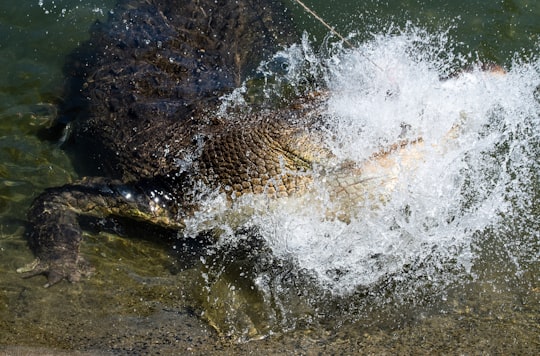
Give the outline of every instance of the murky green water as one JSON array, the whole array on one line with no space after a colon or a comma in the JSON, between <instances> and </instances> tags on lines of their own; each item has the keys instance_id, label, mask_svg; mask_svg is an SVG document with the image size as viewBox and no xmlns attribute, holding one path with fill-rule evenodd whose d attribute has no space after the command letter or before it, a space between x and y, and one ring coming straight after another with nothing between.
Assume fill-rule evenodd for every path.
<instances>
[{"instance_id":1,"label":"murky green water","mask_svg":"<svg viewBox=\"0 0 540 356\"><path fill-rule=\"evenodd\" d=\"M196 257L192 268L184 268L170 247L152 243L140 238L126 239L104 233L87 233L82 251L97 270L92 277L78 284L63 283L50 289L43 289L43 278L21 279L14 271L33 259L24 239L25 214L33 198L48 187L61 185L77 178L69 158L57 143L37 139L39 129L48 126L55 117L55 104L62 93L64 57L88 36L88 27L97 19L103 20L114 5L114 0L32 0L18 3L4 2L0 5L0 281L0 350L9 354L42 353L48 350L76 350L93 354L133 354L232 353L341 354L345 353L406 354L442 353L449 354L537 354L540 349L540 281L539 190L538 175L531 172L528 196L518 196L515 205L527 212L521 216L509 214L503 229L482 231L472 250L477 256L471 273L460 282L451 281L442 287L423 283L424 290L407 293L410 284L361 289L351 295L310 299L309 295L326 294L304 278L290 278L286 272L295 266L279 265L281 283L266 286L271 293L252 294L230 289L231 283L248 291L258 280L236 281L243 268L257 268L254 276L277 266L264 253L254 249L216 256L202 265ZM307 4L345 35L356 33L352 40L358 43L372 40L378 33L391 34L411 24L435 33L446 32L454 44L453 49L474 61L478 56L509 67L515 58L538 56L540 43L540 2L535 0L503 1L306 1ZM296 22L309 33L315 43L322 44L328 31L292 1L288 2ZM230 339L218 335L212 324L225 333L236 328L255 328L267 338L247 343L229 343ZM231 320L223 322L222 310L236 311L237 315L226 315ZM220 303L208 303L209 295Z\"/></svg>"}]
</instances>

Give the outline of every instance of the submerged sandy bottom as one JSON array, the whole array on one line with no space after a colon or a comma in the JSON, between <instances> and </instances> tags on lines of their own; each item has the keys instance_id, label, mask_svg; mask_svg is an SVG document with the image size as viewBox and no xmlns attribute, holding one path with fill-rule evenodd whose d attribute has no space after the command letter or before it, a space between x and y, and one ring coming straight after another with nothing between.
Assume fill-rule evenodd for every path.
<instances>
[{"instance_id":1,"label":"submerged sandy bottom","mask_svg":"<svg viewBox=\"0 0 540 356\"><path fill-rule=\"evenodd\" d=\"M310 325L298 325L296 330L286 331L248 342L238 342L219 335L201 315L201 310L195 294L205 292L195 283L201 279L198 270L175 271L175 259L166 255L163 247L140 241L124 240L104 234L100 236L87 236L84 251L98 272L89 279L77 284L62 283L50 289L43 289L44 279L21 280L13 268L31 257L29 252L14 260L3 258L0 267L3 276L0 315L0 353L11 355L75 354L91 355L222 354L250 354L260 352L267 354L348 354L357 352L379 354L411 353L415 354L440 353L536 354L539 348L540 291L536 271L524 272L518 280L508 280L506 270L483 277L489 281L464 282L446 290L444 301L407 307L415 303L404 300L401 307L378 307L352 321L346 316L352 311L336 310L328 320ZM14 242L20 250L24 248L23 242Z\"/></svg>"}]
</instances>

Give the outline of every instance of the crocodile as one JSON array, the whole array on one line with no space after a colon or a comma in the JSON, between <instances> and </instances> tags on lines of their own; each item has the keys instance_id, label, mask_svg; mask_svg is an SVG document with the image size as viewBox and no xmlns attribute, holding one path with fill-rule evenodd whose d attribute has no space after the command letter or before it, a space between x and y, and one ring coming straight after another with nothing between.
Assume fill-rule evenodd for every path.
<instances>
[{"instance_id":1,"label":"crocodile","mask_svg":"<svg viewBox=\"0 0 540 356\"><path fill-rule=\"evenodd\" d=\"M274 108L259 107L223 115L219 114L220 98L242 85L262 60L272 55L281 46L295 40L296 32L285 7L278 0L121 0L107 21L96 23L91 30L90 39L69 56L65 70L67 78L66 97L61 106L59 119L69 133L69 144L77 151L76 161L92 167L92 175L60 187L49 188L35 199L28 213L29 226L28 242L36 257L34 262L18 270L25 277L47 275L46 288L63 280L76 282L90 270L80 251L82 236L81 217L107 218L114 217L151 224L179 231L185 228L185 220L198 211L200 199L210 192L223 193L231 204L240 196L257 195L277 199L299 196L313 190L313 181L318 178L328 183L331 198L341 203L328 214L346 220L345 208L373 194L377 186L389 191L395 183L397 162L417 160L421 139L399 142L377 153L362 165L352 162L336 163L330 148L325 145L321 129L324 122L326 94L314 94L292 100L289 104Z\"/></svg>"},{"instance_id":2,"label":"crocodile","mask_svg":"<svg viewBox=\"0 0 540 356\"><path fill-rule=\"evenodd\" d=\"M63 186L50 188L36 198L28 212L28 242L37 258L33 263L19 270L26 277L42 274L47 276L49 286L62 280L77 281L89 268L79 252L82 235L80 217L88 216L100 218L114 216L182 230L184 219L195 211L205 187L217 188L232 198L241 194L265 192L274 196L292 194L309 184L310 176L300 173L309 171L311 156L301 154L303 137L309 125L308 113L313 105L296 105L295 110L267 111L241 114L225 119L216 114L222 96L240 86L261 61L297 38L287 8L278 0L120 0L105 22L95 22L90 31L90 39L68 56L65 67L66 83L65 98L60 105L59 123L69 134L68 145L75 154L74 163L91 168L92 175ZM288 142L283 137L289 131Z\"/></svg>"}]
</instances>

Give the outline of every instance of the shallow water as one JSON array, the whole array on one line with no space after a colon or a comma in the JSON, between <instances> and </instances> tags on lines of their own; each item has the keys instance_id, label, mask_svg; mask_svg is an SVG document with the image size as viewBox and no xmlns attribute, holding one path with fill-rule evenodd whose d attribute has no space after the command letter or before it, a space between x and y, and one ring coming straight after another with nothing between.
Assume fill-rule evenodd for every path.
<instances>
[{"instance_id":1,"label":"shallow water","mask_svg":"<svg viewBox=\"0 0 540 356\"><path fill-rule=\"evenodd\" d=\"M1 345L7 353L42 353L45 349L86 351L92 354L221 353L226 352L305 353L495 353L536 354L540 349L540 271L539 180L540 120L539 3L535 1L379 2L332 1L306 2L355 44L354 49L340 47L326 29L289 2L296 22L307 31L303 39L261 66L261 79L249 83L226 103L241 106L254 91L261 100L329 88L327 141L339 160L361 161L399 136L405 122L410 137L422 136L426 144L426 156L414 170L406 170L384 205L360 207L349 223L326 219L320 207L328 206L323 185L312 200L286 201L271 209L248 199L237 204L239 215L250 207L252 213L238 232L221 219L220 198L207 202L214 209L190 222L185 236L213 224L224 231L217 246L188 260L180 243L170 246L144 241L153 232L144 230L127 239L105 233L88 233L82 250L97 270L91 278L75 285L65 283L43 290L44 278L21 280L14 270L33 259L24 239L25 213L32 199L46 187L59 185L78 178L66 154L56 144L38 140L37 131L55 118L55 102L62 92L62 58L87 36L87 29L95 19L104 19L115 1L82 0L58 1L37 0L17 5L0 4L0 88L0 193ZM473 64L480 59L502 64L508 72L503 77L476 71L442 81L458 69ZM460 134L441 150L446 132L459 122Z\"/></svg>"}]
</instances>

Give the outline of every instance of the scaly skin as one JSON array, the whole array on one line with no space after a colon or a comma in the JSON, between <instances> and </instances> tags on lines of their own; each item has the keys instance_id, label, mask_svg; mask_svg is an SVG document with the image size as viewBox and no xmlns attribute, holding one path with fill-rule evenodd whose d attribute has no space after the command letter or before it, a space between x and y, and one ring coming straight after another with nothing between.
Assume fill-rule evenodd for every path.
<instances>
[{"instance_id":1,"label":"scaly skin","mask_svg":"<svg viewBox=\"0 0 540 356\"><path fill-rule=\"evenodd\" d=\"M78 182L55 188L50 188L35 201L28 215L32 228L29 234L29 239L31 246L38 258L29 265L18 270L25 277L31 277L40 274L47 274L48 280L46 287L59 282L64 278L71 282L78 281L81 276L90 272L89 266L79 254L79 247L82 237L82 231L78 221L78 216L85 215L100 218L111 216L126 217L142 221L150 221L154 224L179 229L184 226L175 214L175 205L167 198L146 187L136 186L129 186L118 181L102 178L86 178Z\"/></svg>"},{"instance_id":2,"label":"scaly skin","mask_svg":"<svg viewBox=\"0 0 540 356\"><path fill-rule=\"evenodd\" d=\"M244 122L216 124L214 112L219 104L219 97L238 87L263 59L292 38L293 31L286 12L279 0L196 0L121 0L107 22L96 24L91 31L91 38L69 57L65 69L67 79L66 98L60 109L60 122L70 122L71 134L68 142L76 155L75 163L93 164L106 178L88 178L62 187L49 189L36 199L28 214L31 227L29 243L37 258L36 262L21 270L27 277L42 273L48 276L47 287L64 279L75 281L88 270L79 252L82 231L77 218L83 215L98 217L118 216L179 229L183 227L183 219L196 209L197 187L204 183L211 188L226 189L225 182L230 182L233 189L239 184L244 187L246 174L257 165L247 159L238 173L224 172L221 159L215 155L217 145L233 139L232 127L244 127ZM290 185L274 161L269 166L269 178L278 184ZM279 152L287 152L287 148L271 140L273 133L268 130L268 147L274 147ZM287 169L296 170L295 156L288 155L285 165ZM249 125L253 133L262 126L260 116ZM300 169L306 170L306 163L302 162ZM209 141L216 145L205 145Z\"/></svg>"},{"instance_id":3,"label":"scaly skin","mask_svg":"<svg viewBox=\"0 0 540 356\"><path fill-rule=\"evenodd\" d=\"M314 166L325 166L332 158L330 150L323 144L318 126L323 120L325 96L304 97L285 109L235 114L221 119L215 115L220 96L234 89L264 57L276 49L280 37L288 38L292 28L285 19L287 14L275 0L200 0L194 1L142 0L138 1L122 1L107 23L95 26L90 40L72 55L65 70L69 78L66 101L62 106L62 119L71 121L73 145L80 161L92 160L105 177L85 178L75 183L47 190L35 200L28 214L30 224L29 243L37 258L35 262L19 271L28 277L43 274L48 275L47 287L65 279L74 283L90 270L79 252L82 235L79 216L103 218L115 216L181 230L185 220L197 210L200 197L208 191L222 191L231 201L242 194L263 194L278 198L307 193L318 175L325 174L334 199L345 209L364 199L374 185L391 185L396 173L384 172L384 165L367 164L364 168L347 164L314 173ZM405 153L404 144L380 155L377 160L382 163L389 153ZM368 180L364 173L370 171L377 173Z\"/></svg>"}]
</instances>

